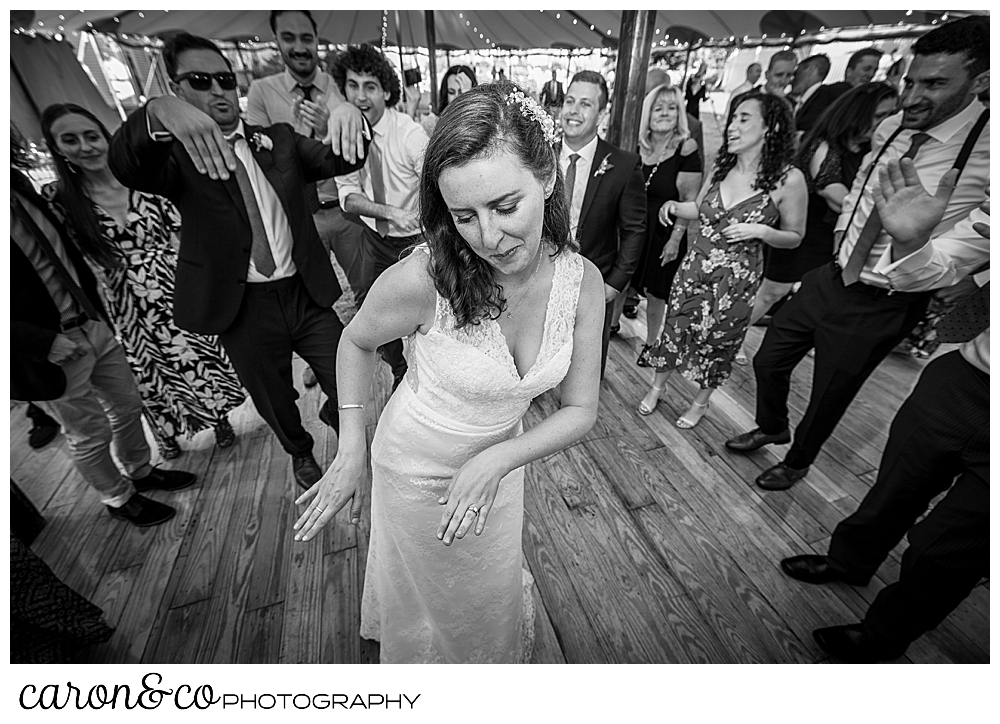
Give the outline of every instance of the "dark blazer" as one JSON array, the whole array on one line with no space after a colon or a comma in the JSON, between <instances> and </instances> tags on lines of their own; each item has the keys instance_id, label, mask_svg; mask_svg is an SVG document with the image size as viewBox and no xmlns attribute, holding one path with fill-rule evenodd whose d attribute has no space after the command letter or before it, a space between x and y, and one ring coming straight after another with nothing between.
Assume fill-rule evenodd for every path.
<instances>
[{"instance_id":1,"label":"dark blazer","mask_svg":"<svg viewBox=\"0 0 1000 724\"><path fill-rule=\"evenodd\" d=\"M826 109L838 98L851 88L846 82L832 85L821 85L816 91L803 105L795 115L796 130L808 133L813 127Z\"/></svg>"},{"instance_id":2,"label":"dark blazer","mask_svg":"<svg viewBox=\"0 0 1000 724\"><path fill-rule=\"evenodd\" d=\"M561 82L555 80L555 93L551 89L553 81L550 80L544 84L541 95L540 100L541 105L548 106L562 105L564 98L564 88Z\"/></svg>"},{"instance_id":3,"label":"dark blazer","mask_svg":"<svg viewBox=\"0 0 1000 724\"><path fill-rule=\"evenodd\" d=\"M235 174L223 182L198 173L183 145L175 141L154 141L148 136L145 106L132 114L113 136L108 158L113 173L127 187L161 195L173 201L183 216L174 301L174 315L177 326L196 333L217 335L231 326L241 305L250 261L252 230ZM319 238L303 190L307 183L357 170L365 163L362 158L352 165L333 153L330 147L294 132L290 125L281 123L266 128L244 124L244 130L253 156L280 199L293 235L292 259L312 299L321 306L330 307L342 293L327 254ZM273 148L269 150L253 140L257 133L270 139Z\"/></svg>"},{"instance_id":4,"label":"dark blazer","mask_svg":"<svg viewBox=\"0 0 1000 724\"><path fill-rule=\"evenodd\" d=\"M11 264L10 273L11 297L11 399L27 401L53 400L62 396L66 387L66 377L61 367L48 361L47 357L55 337L60 333L60 313L41 278L16 241L11 238ZM50 210L47 203L34 190L29 180L18 171L11 169L11 187L40 209L59 232L62 243L78 277L82 289L98 311L104 313L95 278L75 244L70 241L64 225Z\"/></svg>"},{"instance_id":5,"label":"dark blazer","mask_svg":"<svg viewBox=\"0 0 1000 724\"><path fill-rule=\"evenodd\" d=\"M596 265L602 274L606 283L620 291L627 287L640 260L646 233L646 193L639 155L622 150L599 138L581 210L578 233L582 254ZM603 174L598 173L604 159L610 167Z\"/></svg>"}]
</instances>

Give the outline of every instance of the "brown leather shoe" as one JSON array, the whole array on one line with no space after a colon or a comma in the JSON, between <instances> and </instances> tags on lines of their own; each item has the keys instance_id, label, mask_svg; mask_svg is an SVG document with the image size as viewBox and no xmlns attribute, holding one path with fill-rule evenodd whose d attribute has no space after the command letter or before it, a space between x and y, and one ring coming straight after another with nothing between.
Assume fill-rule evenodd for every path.
<instances>
[{"instance_id":1,"label":"brown leather shoe","mask_svg":"<svg viewBox=\"0 0 1000 724\"><path fill-rule=\"evenodd\" d=\"M750 452L758 449L766 444L784 444L790 442L791 438L790 433L787 429L780 433L771 435L762 432L760 428L754 428L754 429L736 436L726 441L725 445L727 449L738 452Z\"/></svg>"},{"instance_id":2,"label":"brown leather shoe","mask_svg":"<svg viewBox=\"0 0 1000 724\"><path fill-rule=\"evenodd\" d=\"M839 581L858 586L866 586L870 579L851 576L831 566L826 556L808 554L795 556L783 559L780 564L782 569L785 574L797 580L812 584L822 584Z\"/></svg>"},{"instance_id":3,"label":"brown leather shoe","mask_svg":"<svg viewBox=\"0 0 1000 724\"><path fill-rule=\"evenodd\" d=\"M161 524L173 518L176 513L175 509L167 505L135 493L128 500L124 505L117 508L106 506L113 517L122 519L138 527L149 527Z\"/></svg>"},{"instance_id":4,"label":"brown leather shoe","mask_svg":"<svg viewBox=\"0 0 1000 724\"><path fill-rule=\"evenodd\" d=\"M757 486L765 490L774 491L786 490L791 487L808 473L809 467L802 469L797 469L791 468L782 463L778 463L765 471L755 479Z\"/></svg>"}]
</instances>

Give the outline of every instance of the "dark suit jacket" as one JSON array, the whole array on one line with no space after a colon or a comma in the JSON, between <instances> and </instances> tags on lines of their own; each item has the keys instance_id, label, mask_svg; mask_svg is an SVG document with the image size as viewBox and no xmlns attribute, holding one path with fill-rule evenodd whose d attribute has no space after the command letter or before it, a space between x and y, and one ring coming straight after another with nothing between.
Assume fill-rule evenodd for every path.
<instances>
[{"instance_id":1,"label":"dark suit jacket","mask_svg":"<svg viewBox=\"0 0 1000 724\"><path fill-rule=\"evenodd\" d=\"M545 106L562 105L564 98L564 91L563 84L558 81L554 82L556 87L555 92L551 92L551 86L552 82L550 79L543 87L540 99L541 105Z\"/></svg>"},{"instance_id":2,"label":"dark suit jacket","mask_svg":"<svg viewBox=\"0 0 1000 724\"><path fill-rule=\"evenodd\" d=\"M825 110L838 98L851 87L846 82L832 85L821 85L797 112L795 116L796 130L807 133L811 130Z\"/></svg>"},{"instance_id":3,"label":"dark suit jacket","mask_svg":"<svg viewBox=\"0 0 1000 724\"><path fill-rule=\"evenodd\" d=\"M582 254L596 265L602 274L606 283L620 291L628 286L641 257L646 231L646 197L640 157L611 145L599 138L581 210L578 233ZM605 158L610 167L604 174L597 174Z\"/></svg>"},{"instance_id":4,"label":"dark suit jacket","mask_svg":"<svg viewBox=\"0 0 1000 724\"><path fill-rule=\"evenodd\" d=\"M153 141L148 133L145 106L133 113L113 137L108 158L113 173L125 186L163 196L175 203L183 216L174 301L174 318L178 327L198 333L218 335L233 323L242 301L250 261L252 234L249 217L234 173L224 182L198 173L183 145L175 141ZM332 152L330 147L294 132L290 125L282 123L265 128L244 124L244 130L253 156L281 201L293 235L292 259L312 299L321 306L330 308L342 292L319 237L302 188L308 183L359 169L365 160L350 164ZM252 140L257 133L272 140L270 151Z\"/></svg>"},{"instance_id":5,"label":"dark suit jacket","mask_svg":"<svg viewBox=\"0 0 1000 724\"><path fill-rule=\"evenodd\" d=\"M60 313L41 278L16 241L11 239L11 265L10 272L11 296L11 399L33 401L58 399L65 392L66 378L61 366L48 362L47 357L53 342L60 330ZM96 309L104 313L95 278L75 244L70 241L63 223L52 214L46 202L34 190L29 180L18 171L11 169L11 187L40 209L59 232L68 257L77 273L81 287Z\"/></svg>"}]
</instances>

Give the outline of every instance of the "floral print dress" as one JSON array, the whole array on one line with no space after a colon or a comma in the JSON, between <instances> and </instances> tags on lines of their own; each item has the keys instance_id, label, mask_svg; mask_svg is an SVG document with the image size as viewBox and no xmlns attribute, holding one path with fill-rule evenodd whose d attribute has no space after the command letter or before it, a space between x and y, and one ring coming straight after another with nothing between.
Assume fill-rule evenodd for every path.
<instances>
[{"instance_id":1,"label":"floral print dress","mask_svg":"<svg viewBox=\"0 0 1000 724\"><path fill-rule=\"evenodd\" d=\"M667 304L667 317L661 338L646 356L650 364L660 372L678 368L685 378L697 383L703 388L718 388L730 377L734 358L744 339L763 268L762 243L758 240L729 243L721 232L730 225L740 223L758 223L776 227L781 216L767 192L760 192L727 209L723 205L717 181L708 190L699 210L699 234L684 259Z\"/></svg>"},{"instance_id":2,"label":"floral print dress","mask_svg":"<svg viewBox=\"0 0 1000 724\"><path fill-rule=\"evenodd\" d=\"M125 227L96 203L93 208L102 233L123 254L124 264L116 269L101 272L107 309L134 374L147 418L160 439L182 434L189 436L202 429L213 426L244 401L246 395L226 354L215 336L199 335L177 328L172 320L177 254L171 240L172 234L179 233L181 219L178 211L167 199L131 189Z\"/></svg>"}]
</instances>

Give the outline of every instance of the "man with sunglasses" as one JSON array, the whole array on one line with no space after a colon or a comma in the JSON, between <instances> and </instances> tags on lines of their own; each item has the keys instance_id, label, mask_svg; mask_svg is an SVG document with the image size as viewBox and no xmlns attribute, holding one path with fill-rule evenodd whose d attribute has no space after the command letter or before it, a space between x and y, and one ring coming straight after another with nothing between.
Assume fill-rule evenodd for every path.
<instances>
[{"instance_id":1,"label":"man with sunglasses","mask_svg":"<svg viewBox=\"0 0 1000 724\"><path fill-rule=\"evenodd\" d=\"M177 205L183 217L174 309L176 325L192 332L218 335L256 407L291 456L297 484L308 489L322 474L312 454L313 439L303 427L292 382L292 352L297 353L311 366L329 399L320 414L336 428L336 353L343 326L331 307L342 292L308 209L305 185L362 167L372 131L358 110L344 103L329 116L330 146L297 133L286 123L263 127L245 125L239 117L236 78L227 59L210 40L181 33L166 42L164 58L174 96L154 98L130 117L113 137L109 155L112 172L125 186L165 196Z\"/></svg>"}]
</instances>

